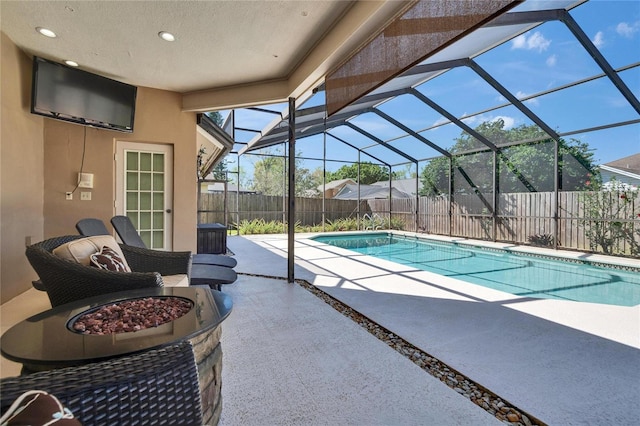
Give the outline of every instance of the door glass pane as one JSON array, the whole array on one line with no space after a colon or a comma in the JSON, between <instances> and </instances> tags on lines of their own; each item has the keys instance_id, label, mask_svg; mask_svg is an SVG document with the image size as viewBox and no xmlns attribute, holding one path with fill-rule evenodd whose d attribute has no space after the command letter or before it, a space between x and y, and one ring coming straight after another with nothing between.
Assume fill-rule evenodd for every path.
<instances>
[{"instance_id":1,"label":"door glass pane","mask_svg":"<svg viewBox=\"0 0 640 426\"><path fill-rule=\"evenodd\" d=\"M137 210L138 208L138 193L136 192L127 192L126 198L126 202L127 210Z\"/></svg>"},{"instance_id":2,"label":"door glass pane","mask_svg":"<svg viewBox=\"0 0 640 426\"><path fill-rule=\"evenodd\" d=\"M147 192L144 192L140 193L140 202L139 209L142 210L151 210L151 193Z\"/></svg>"},{"instance_id":3,"label":"door glass pane","mask_svg":"<svg viewBox=\"0 0 640 426\"><path fill-rule=\"evenodd\" d=\"M151 246L151 247L155 249L164 247L163 246L164 235L163 231L155 231L152 233L153 239Z\"/></svg>"},{"instance_id":4,"label":"door glass pane","mask_svg":"<svg viewBox=\"0 0 640 426\"><path fill-rule=\"evenodd\" d=\"M156 229L162 229L164 226L164 216L163 212L157 212L153 213L153 228Z\"/></svg>"},{"instance_id":5,"label":"door glass pane","mask_svg":"<svg viewBox=\"0 0 640 426\"><path fill-rule=\"evenodd\" d=\"M139 231L152 229L151 228L151 213L149 212L140 212L139 215L140 219L139 226Z\"/></svg>"},{"instance_id":6,"label":"door glass pane","mask_svg":"<svg viewBox=\"0 0 640 426\"><path fill-rule=\"evenodd\" d=\"M128 172L126 175L126 189L129 190L137 190L138 188L138 173L136 172Z\"/></svg>"},{"instance_id":7,"label":"door glass pane","mask_svg":"<svg viewBox=\"0 0 640 426\"><path fill-rule=\"evenodd\" d=\"M151 173L140 173L140 190L145 191L147 191L151 190Z\"/></svg>"},{"instance_id":8,"label":"door glass pane","mask_svg":"<svg viewBox=\"0 0 640 426\"><path fill-rule=\"evenodd\" d=\"M153 200L153 210L158 210L162 212L164 209L164 194L162 193L154 193Z\"/></svg>"},{"instance_id":9,"label":"door glass pane","mask_svg":"<svg viewBox=\"0 0 640 426\"><path fill-rule=\"evenodd\" d=\"M151 153L140 153L140 170L145 171L151 171Z\"/></svg>"},{"instance_id":10,"label":"door glass pane","mask_svg":"<svg viewBox=\"0 0 640 426\"><path fill-rule=\"evenodd\" d=\"M158 172L164 172L164 154L153 154L153 171Z\"/></svg>"},{"instance_id":11,"label":"door glass pane","mask_svg":"<svg viewBox=\"0 0 640 426\"><path fill-rule=\"evenodd\" d=\"M164 189L164 174L160 173L154 173L153 176L153 190L156 191L163 191Z\"/></svg>"},{"instance_id":12,"label":"door glass pane","mask_svg":"<svg viewBox=\"0 0 640 426\"><path fill-rule=\"evenodd\" d=\"M138 153L136 152L127 152L126 155L126 170L138 170Z\"/></svg>"}]
</instances>

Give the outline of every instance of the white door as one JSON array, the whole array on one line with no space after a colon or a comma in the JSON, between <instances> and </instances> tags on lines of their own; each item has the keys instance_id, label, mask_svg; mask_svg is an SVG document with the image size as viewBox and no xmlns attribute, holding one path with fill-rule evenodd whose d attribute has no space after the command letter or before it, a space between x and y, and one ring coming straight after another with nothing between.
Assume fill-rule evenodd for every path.
<instances>
[{"instance_id":1,"label":"white door","mask_svg":"<svg viewBox=\"0 0 640 426\"><path fill-rule=\"evenodd\" d=\"M156 144L147 144L118 141L116 148L116 215L127 215L131 220L148 248L163 250L172 250L172 215L173 149L172 145Z\"/></svg>"}]
</instances>

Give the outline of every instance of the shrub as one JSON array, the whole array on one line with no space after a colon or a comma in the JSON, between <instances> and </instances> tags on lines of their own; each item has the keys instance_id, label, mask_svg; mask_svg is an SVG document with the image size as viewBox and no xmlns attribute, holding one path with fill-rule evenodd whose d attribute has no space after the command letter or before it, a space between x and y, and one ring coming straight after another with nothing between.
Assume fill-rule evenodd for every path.
<instances>
[{"instance_id":1,"label":"shrub","mask_svg":"<svg viewBox=\"0 0 640 426\"><path fill-rule=\"evenodd\" d=\"M534 245L546 247L550 247L553 246L554 241L554 237L550 234L535 234L537 235L532 235L528 237L528 242Z\"/></svg>"},{"instance_id":2,"label":"shrub","mask_svg":"<svg viewBox=\"0 0 640 426\"><path fill-rule=\"evenodd\" d=\"M603 188L599 191L582 193L582 200L584 204L584 218L580 219L579 224L585 228L585 234L589 241L591 251L600 251L606 254L623 254L624 246L633 255L640 255L640 244L638 243L640 235L640 229L635 225L640 217L635 204L639 197L639 189L629 189L622 183L612 180L608 189Z\"/></svg>"},{"instance_id":3,"label":"shrub","mask_svg":"<svg viewBox=\"0 0 640 426\"><path fill-rule=\"evenodd\" d=\"M295 233L308 232L328 232L351 231L356 231L360 229L391 229L400 230L404 229L404 223L402 219L392 218L391 221L376 216L372 219L362 219L360 227L357 218L339 218L333 221L329 220L323 224L305 225L295 222ZM255 219L253 220L243 220L239 223L233 223L232 226L238 229L240 235L287 233L287 224L280 221L270 221L268 222L263 219ZM372 224L374 227L367 227Z\"/></svg>"},{"instance_id":4,"label":"shrub","mask_svg":"<svg viewBox=\"0 0 640 426\"><path fill-rule=\"evenodd\" d=\"M240 235L263 234L267 234L282 233L286 232L286 226L282 222L278 221L270 221L268 222L263 219L255 219L250 221L246 220L242 220L239 224L234 224L239 231Z\"/></svg>"}]
</instances>

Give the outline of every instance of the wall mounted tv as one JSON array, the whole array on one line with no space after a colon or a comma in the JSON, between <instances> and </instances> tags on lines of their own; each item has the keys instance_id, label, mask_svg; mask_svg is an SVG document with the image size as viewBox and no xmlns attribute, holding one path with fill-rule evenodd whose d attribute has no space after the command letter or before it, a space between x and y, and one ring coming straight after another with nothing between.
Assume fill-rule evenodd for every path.
<instances>
[{"instance_id":1,"label":"wall mounted tv","mask_svg":"<svg viewBox=\"0 0 640 426\"><path fill-rule=\"evenodd\" d=\"M90 126L125 132L133 132L137 87L38 57L34 57L33 64L31 112L43 116Z\"/></svg>"}]
</instances>

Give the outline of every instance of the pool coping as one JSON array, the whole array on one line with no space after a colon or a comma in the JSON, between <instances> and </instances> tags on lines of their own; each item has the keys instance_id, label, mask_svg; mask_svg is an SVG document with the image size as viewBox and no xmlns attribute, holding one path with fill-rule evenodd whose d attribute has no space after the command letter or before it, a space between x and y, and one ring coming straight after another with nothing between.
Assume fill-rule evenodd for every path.
<instances>
[{"instance_id":1,"label":"pool coping","mask_svg":"<svg viewBox=\"0 0 640 426\"><path fill-rule=\"evenodd\" d=\"M626 270L640 273L640 259L592 253L582 252L576 250L556 249L527 245L520 245L515 243L495 242L458 237L451 237L439 235L392 230L380 230L378 231L363 231L329 232L314 234L310 239L320 236L331 236L364 235L376 233L385 234L391 234L411 238L450 243L456 245L476 247L484 249L551 259L552 260L560 259L564 261Z\"/></svg>"}]
</instances>

